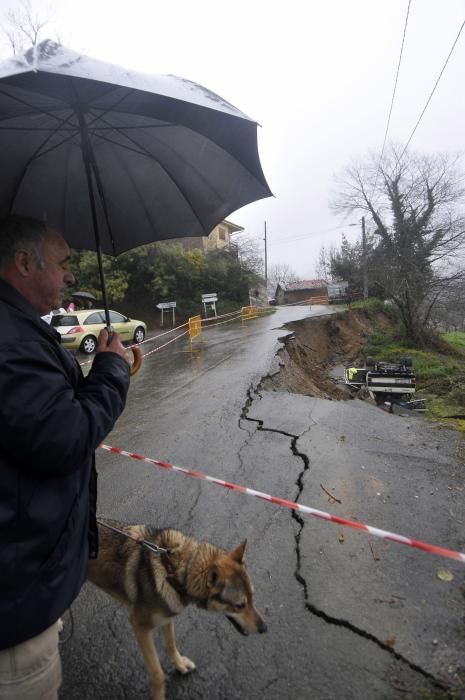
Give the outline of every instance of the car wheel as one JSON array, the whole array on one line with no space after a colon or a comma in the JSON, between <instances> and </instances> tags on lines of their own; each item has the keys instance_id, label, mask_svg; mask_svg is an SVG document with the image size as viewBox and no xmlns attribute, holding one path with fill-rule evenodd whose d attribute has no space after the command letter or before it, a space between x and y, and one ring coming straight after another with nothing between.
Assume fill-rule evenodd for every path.
<instances>
[{"instance_id":1,"label":"car wheel","mask_svg":"<svg viewBox=\"0 0 465 700\"><path fill-rule=\"evenodd\" d=\"M140 343L144 340L145 336L145 332L143 328L138 326L135 330L133 340L134 338L134 342L139 343Z\"/></svg>"},{"instance_id":2,"label":"car wheel","mask_svg":"<svg viewBox=\"0 0 465 700\"><path fill-rule=\"evenodd\" d=\"M85 337L84 338L81 343L80 348L81 351L86 354L91 354L95 351L96 347L96 340L94 336L90 335Z\"/></svg>"}]
</instances>

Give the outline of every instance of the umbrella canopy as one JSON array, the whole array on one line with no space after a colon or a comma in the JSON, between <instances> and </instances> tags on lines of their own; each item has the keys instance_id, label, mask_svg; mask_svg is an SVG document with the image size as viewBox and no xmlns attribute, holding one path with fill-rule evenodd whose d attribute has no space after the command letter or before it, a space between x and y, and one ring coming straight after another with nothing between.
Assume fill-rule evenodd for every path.
<instances>
[{"instance_id":1,"label":"umbrella canopy","mask_svg":"<svg viewBox=\"0 0 465 700\"><path fill-rule=\"evenodd\" d=\"M79 291L71 294L71 299L79 304L83 305L87 308L91 308L96 307L97 299L94 295L88 292L84 291Z\"/></svg>"},{"instance_id":2,"label":"umbrella canopy","mask_svg":"<svg viewBox=\"0 0 465 700\"><path fill-rule=\"evenodd\" d=\"M271 195L260 165L257 144L257 124L225 100L196 83L169 75L153 76L134 72L75 53L47 39L21 56L0 62L0 216L15 214L32 216L46 221L49 226L63 233L70 246L80 249L95 249L115 255L142 244L165 239L207 234L227 215L248 203Z\"/></svg>"},{"instance_id":3,"label":"umbrella canopy","mask_svg":"<svg viewBox=\"0 0 465 700\"><path fill-rule=\"evenodd\" d=\"M77 291L79 292L74 292L71 296L72 298L81 299L88 301L97 301L97 298L92 294L88 292L84 291Z\"/></svg>"}]
</instances>

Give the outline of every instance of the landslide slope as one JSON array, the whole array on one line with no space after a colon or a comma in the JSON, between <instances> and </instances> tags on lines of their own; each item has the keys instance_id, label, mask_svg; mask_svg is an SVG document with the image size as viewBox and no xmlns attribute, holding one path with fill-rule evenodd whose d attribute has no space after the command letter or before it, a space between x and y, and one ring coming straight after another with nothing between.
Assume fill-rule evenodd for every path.
<instances>
[{"instance_id":1,"label":"landslide slope","mask_svg":"<svg viewBox=\"0 0 465 700\"><path fill-rule=\"evenodd\" d=\"M367 314L359 310L348 310L329 315L309 318L287 324L291 334L283 338L284 346L279 352L279 363L280 371L263 380L262 389L274 391L284 391L322 398L343 400L352 397L346 387L330 376L332 369L342 366L364 364L363 349L370 334L375 330L380 330L393 326L389 317L381 312Z\"/></svg>"}]
</instances>

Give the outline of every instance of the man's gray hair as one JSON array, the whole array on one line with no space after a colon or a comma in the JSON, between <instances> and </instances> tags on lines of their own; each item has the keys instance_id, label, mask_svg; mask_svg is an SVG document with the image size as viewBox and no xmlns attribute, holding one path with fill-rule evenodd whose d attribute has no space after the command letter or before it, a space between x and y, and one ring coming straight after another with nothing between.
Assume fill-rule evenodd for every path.
<instances>
[{"instance_id":1,"label":"man's gray hair","mask_svg":"<svg viewBox=\"0 0 465 700\"><path fill-rule=\"evenodd\" d=\"M45 223L31 217L12 215L0 220L0 269L2 269L10 262L14 259L15 255L18 250L27 250L33 257L40 269L44 267L44 262L42 252L42 245L47 236L47 227Z\"/></svg>"}]
</instances>

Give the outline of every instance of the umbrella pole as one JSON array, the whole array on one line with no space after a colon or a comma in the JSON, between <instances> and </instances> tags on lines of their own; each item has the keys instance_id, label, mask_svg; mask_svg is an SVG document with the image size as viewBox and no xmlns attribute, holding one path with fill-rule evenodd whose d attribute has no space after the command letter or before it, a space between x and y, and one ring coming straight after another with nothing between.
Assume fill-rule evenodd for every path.
<instances>
[{"instance_id":1,"label":"umbrella pole","mask_svg":"<svg viewBox=\"0 0 465 700\"><path fill-rule=\"evenodd\" d=\"M107 329L109 336L113 332L111 327L102 255L94 189L92 177L92 169L94 174L97 187L100 195L108 229L111 238L111 231L108 213L106 206L102 184L88 134L87 128L82 111L76 110L80 128L82 153L88 188L91 211L96 247L99 271L101 283ZM138 372L140 368L142 360L142 354L139 347L131 347L134 361L130 368L130 372L131 376ZM110 344L110 336L108 342Z\"/></svg>"},{"instance_id":2,"label":"umbrella pole","mask_svg":"<svg viewBox=\"0 0 465 700\"><path fill-rule=\"evenodd\" d=\"M88 188L91 212L95 240L100 280L101 284L106 323L108 332L111 333L111 326L109 314L109 309L101 246L94 190L92 179L91 161L94 160L93 154L89 139L86 125L83 116L81 112L77 112L80 128L83 160Z\"/></svg>"}]
</instances>

